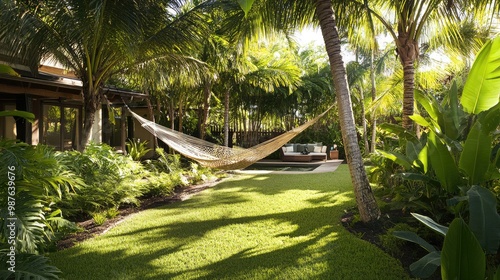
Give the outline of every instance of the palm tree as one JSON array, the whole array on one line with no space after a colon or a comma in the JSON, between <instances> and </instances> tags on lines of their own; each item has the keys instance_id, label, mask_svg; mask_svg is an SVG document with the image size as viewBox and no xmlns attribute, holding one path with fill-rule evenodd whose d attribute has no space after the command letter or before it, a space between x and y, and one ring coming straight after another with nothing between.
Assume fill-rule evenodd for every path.
<instances>
[{"instance_id":1,"label":"palm tree","mask_svg":"<svg viewBox=\"0 0 500 280\"><path fill-rule=\"evenodd\" d=\"M479 2L491 2L489 1L477 1L473 4L460 1L430 0L423 0L419 1L411 0L383 1L376 0L370 1L350 1L347 6L345 2L336 2L342 11L349 10L350 17L345 17L346 22L353 26L360 22L369 21L370 25L373 25L372 15L384 26L386 31L395 43L396 51L403 69L404 86L403 97L403 116L402 123L404 128L409 129L414 125L410 117L414 111L415 70L420 52L422 41L426 40L434 48L445 45L450 47L463 45L462 41L474 40L474 37L465 37L461 35L459 23L468 15L462 11L475 9L480 10L489 9L487 5L479 5ZM366 19L360 21L360 17Z\"/></svg>"},{"instance_id":2,"label":"palm tree","mask_svg":"<svg viewBox=\"0 0 500 280\"><path fill-rule=\"evenodd\" d=\"M25 48L35 51L42 57L51 54L59 61L75 71L83 84L82 93L84 105L84 117L81 144L82 150L88 144L95 116L103 101L102 87L114 74L135 64L160 57L171 62L185 64L184 55L197 46L203 36L205 23L201 11L206 3L202 3L189 9L183 9L186 1L180 0L150 1L120 1L116 0L84 1L79 0L57 1L45 1L38 3L13 1L2 1L0 8L5 18L14 19L0 24L0 40L10 43L9 49L14 50ZM15 57L23 54L13 52L10 57Z\"/></svg>"},{"instance_id":3,"label":"palm tree","mask_svg":"<svg viewBox=\"0 0 500 280\"><path fill-rule=\"evenodd\" d=\"M319 22L328 55L336 93L343 140L346 152L346 156L350 171L361 220L367 223L380 218L380 211L368 181L361 153L358 142L352 109L352 104L340 47L340 40L332 7L330 0L294 1L290 0L274 1L260 1L238 1L245 11L244 18L257 20L259 28L272 30L273 29L288 31L293 28Z\"/></svg>"},{"instance_id":4,"label":"palm tree","mask_svg":"<svg viewBox=\"0 0 500 280\"><path fill-rule=\"evenodd\" d=\"M373 194L365 171L361 153L358 143L353 113L350 93L348 85L346 72L341 54L340 41L333 10L332 5L330 0L314 0L315 10L319 21L330 63L331 70L337 95L337 99L343 140L345 147L347 160L350 168L353 185L361 220L367 222L375 220L380 217L380 211Z\"/></svg>"}]
</instances>

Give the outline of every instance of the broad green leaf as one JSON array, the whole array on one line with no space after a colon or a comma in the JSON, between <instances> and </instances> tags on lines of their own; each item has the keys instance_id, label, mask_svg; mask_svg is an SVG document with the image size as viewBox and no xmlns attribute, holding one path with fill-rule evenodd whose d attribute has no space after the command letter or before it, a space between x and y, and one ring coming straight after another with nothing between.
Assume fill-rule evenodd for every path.
<instances>
[{"instance_id":1,"label":"broad green leaf","mask_svg":"<svg viewBox=\"0 0 500 280\"><path fill-rule=\"evenodd\" d=\"M489 170L488 170L485 178L487 181L492 180L500 179L500 171L498 167L500 163L500 149L499 149L496 147L492 148L493 152L491 153L495 154L495 156L493 160L489 166ZM496 151L496 152L493 151L497 150ZM500 145L500 144L496 144L499 145Z\"/></svg>"},{"instance_id":2,"label":"broad green leaf","mask_svg":"<svg viewBox=\"0 0 500 280\"><path fill-rule=\"evenodd\" d=\"M482 126L482 130L486 133L488 133L492 132L496 130L500 124L500 104L498 104L487 111L479 115L478 122L480 122Z\"/></svg>"},{"instance_id":3,"label":"broad green leaf","mask_svg":"<svg viewBox=\"0 0 500 280\"><path fill-rule=\"evenodd\" d=\"M456 128L458 129L460 125L459 105L458 96L458 89L456 81L454 81L449 91L448 90L449 102L450 106L449 110L451 114L451 117L454 123Z\"/></svg>"},{"instance_id":4,"label":"broad green leaf","mask_svg":"<svg viewBox=\"0 0 500 280\"><path fill-rule=\"evenodd\" d=\"M424 174L417 173L413 173L403 172L404 173L400 173L397 175L407 180L420 181L428 183L434 186L439 187L440 185L439 181L437 181L430 177Z\"/></svg>"},{"instance_id":5,"label":"broad green leaf","mask_svg":"<svg viewBox=\"0 0 500 280\"><path fill-rule=\"evenodd\" d=\"M436 251L429 253L417 261L411 264L409 268L410 268L411 273L416 277L425 279L431 276L441 264L441 257L440 252Z\"/></svg>"},{"instance_id":6,"label":"broad green leaf","mask_svg":"<svg viewBox=\"0 0 500 280\"><path fill-rule=\"evenodd\" d=\"M484 279L486 263L485 260L485 255L480 244L472 232L462 218L455 218L452 222L445 238L441 254L441 273L442 279L461 279L465 280L469 279L473 280L480 279Z\"/></svg>"},{"instance_id":7,"label":"broad green leaf","mask_svg":"<svg viewBox=\"0 0 500 280\"><path fill-rule=\"evenodd\" d=\"M418 159L418 155L420 152L422 148L422 146L418 143L410 142L410 141L406 143L406 155L411 162L412 160L412 162Z\"/></svg>"},{"instance_id":8,"label":"broad green leaf","mask_svg":"<svg viewBox=\"0 0 500 280\"><path fill-rule=\"evenodd\" d=\"M242 10L244 11L245 15L247 15L251 8L254 2L254 0L238 0L238 2Z\"/></svg>"},{"instance_id":9,"label":"broad green leaf","mask_svg":"<svg viewBox=\"0 0 500 280\"><path fill-rule=\"evenodd\" d=\"M414 96L416 101L421 105L422 105L431 118L437 121L440 113L440 105L437 103L435 99L426 95L421 91L419 90L415 90Z\"/></svg>"},{"instance_id":10,"label":"broad green leaf","mask_svg":"<svg viewBox=\"0 0 500 280\"><path fill-rule=\"evenodd\" d=\"M34 121L35 117L36 116L32 113L24 111L20 111L14 110L16 111L9 110L5 110L7 111L0 111L0 117L10 116L15 117L21 117L26 119L31 122Z\"/></svg>"},{"instance_id":11,"label":"broad green leaf","mask_svg":"<svg viewBox=\"0 0 500 280\"><path fill-rule=\"evenodd\" d=\"M12 272L6 269L0 271L0 279L21 279L25 280L29 279L38 280L52 280L59 279L61 272L58 268L50 264L50 260L46 257L42 255L29 254L23 253L16 254L16 259L15 272ZM6 256L6 251L1 249L0 254ZM3 263L7 260L2 255L0 259Z\"/></svg>"},{"instance_id":12,"label":"broad green leaf","mask_svg":"<svg viewBox=\"0 0 500 280\"><path fill-rule=\"evenodd\" d=\"M429 217L415 213L411 213L411 215L424 224L430 228L443 235L446 235L448 231L448 228L444 226L439 224Z\"/></svg>"},{"instance_id":13,"label":"broad green leaf","mask_svg":"<svg viewBox=\"0 0 500 280\"><path fill-rule=\"evenodd\" d=\"M496 37L496 38L486 43L480 51L477 56L470 71L462 93L461 102L465 111L469 113L477 114L494 106L499 102L500 92L500 37Z\"/></svg>"},{"instance_id":14,"label":"broad green leaf","mask_svg":"<svg viewBox=\"0 0 500 280\"><path fill-rule=\"evenodd\" d=\"M452 110L445 110L443 113L442 127L442 132L449 138L453 140L455 140L460 136L457 124L454 119Z\"/></svg>"},{"instance_id":15,"label":"broad green leaf","mask_svg":"<svg viewBox=\"0 0 500 280\"><path fill-rule=\"evenodd\" d=\"M410 116L410 120L411 119L417 124L424 127L430 127L431 125L425 118L420 115L415 114L415 115Z\"/></svg>"},{"instance_id":16,"label":"broad green leaf","mask_svg":"<svg viewBox=\"0 0 500 280\"><path fill-rule=\"evenodd\" d=\"M469 133L463 147L459 162L459 166L468 176L468 180L470 185L478 184L484 181L485 174L487 173L490 163L490 158L492 147L492 138L488 133L483 131L480 123L476 122Z\"/></svg>"},{"instance_id":17,"label":"broad green leaf","mask_svg":"<svg viewBox=\"0 0 500 280\"><path fill-rule=\"evenodd\" d=\"M454 196L454 197L447 199L446 202L447 206L454 206L461 202L466 201L468 201L468 196Z\"/></svg>"},{"instance_id":18,"label":"broad green leaf","mask_svg":"<svg viewBox=\"0 0 500 280\"><path fill-rule=\"evenodd\" d=\"M460 181L460 174L454 159L451 154L446 145L438 138L434 132L430 131L427 143L429 148L428 154L432 169L434 170L436 175L441 183L442 187L448 192L453 193L458 189L457 187Z\"/></svg>"},{"instance_id":19,"label":"broad green leaf","mask_svg":"<svg viewBox=\"0 0 500 280\"><path fill-rule=\"evenodd\" d=\"M389 152L381 150L377 150L382 156L402 166L406 169L411 169L411 164L409 159L405 156L396 152Z\"/></svg>"},{"instance_id":20,"label":"broad green leaf","mask_svg":"<svg viewBox=\"0 0 500 280\"><path fill-rule=\"evenodd\" d=\"M13 68L9 66L4 64L0 64L0 74L4 74L17 77L21 77L21 75L16 72Z\"/></svg>"},{"instance_id":21,"label":"broad green leaf","mask_svg":"<svg viewBox=\"0 0 500 280\"><path fill-rule=\"evenodd\" d=\"M437 250L430 244L425 240L419 236L414 232L406 231L395 231L394 230L393 235L401 239L415 243L419 245L423 248L429 252L433 252Z\"/></svg>"},{"instance_id":22,"label":"broad green leaf","mask_svg":"<svg viewBox=\"0 0 500 280\"><path fill-rule=\"evenodd\" d=\"M428 161L428 147L429 146L425 145L420 152L418 156L419 161L422 165L422 168L425 174L427 173L429 164Z\"/></svg>"},{"instance_id":23,"label":"broad green leaf","mask_svg":"<svg viewBox=\"0 0 500 280\"><path fill-rule=\"evenodd\" d=\"M379 128L390 133L394 134L401 139L404 139L410 141L418 141L417 137L412 133L409 132L401 126L393 124L388 123L384 123L379 125Z\"/></svg>"},{"instance_id":24,"label":"broad green leaf","mask_svg":"<svg viewBox=\"0 0 500 280\"><path fill-rule=\"evenodd\" d=\"M500 216L497 211L497 201L495 196L490 191L483 187L479 186L474 186L467 192L469 199L469 210L470 214L469 223L470 228L475 235L482 247L487 253L494 254L496 253L500 245Z\"/></svg>"}]
</instances>

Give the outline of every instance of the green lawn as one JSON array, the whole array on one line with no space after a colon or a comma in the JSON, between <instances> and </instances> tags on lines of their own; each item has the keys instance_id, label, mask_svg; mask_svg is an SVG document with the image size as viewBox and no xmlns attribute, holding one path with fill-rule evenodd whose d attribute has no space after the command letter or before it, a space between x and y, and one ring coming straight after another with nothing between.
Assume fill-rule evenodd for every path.
<instances>
[{"instance_id":1,"label":"green lawn","mask_svg":"<svg viewBox=\"0 0 500 280\"><path fill-rule=\"evenodd\" d=\"M285 175L246 175L228 180L186 201L142 212L132 216L102 236L86 241L75 247L49 255L55 265L63 271L65 279L71 280L86 279L207 279L404 279L408 277L398 261L386 254L375 246L354 236L344 229L339 220L345 210L355 205L347 166L341 165L335 172L323 174Z\"/></svg>"}]
</instances>

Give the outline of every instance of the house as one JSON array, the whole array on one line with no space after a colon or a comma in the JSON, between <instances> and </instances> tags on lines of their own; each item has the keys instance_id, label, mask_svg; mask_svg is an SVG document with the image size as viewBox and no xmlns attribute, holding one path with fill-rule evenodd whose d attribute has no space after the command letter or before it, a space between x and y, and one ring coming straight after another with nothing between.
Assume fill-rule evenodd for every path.
<instances>
[{"instance_id":1,"label":"house","mask_svg":"<svg viewBox=\"0 0 500 280\"><path fill-rule=\"evenodd\" d=\"M39 69L39 74L35 78L26 66L18 65L10 65L21 76L16 76L0 73L0 111L7 110L19 110L31 112L35 115L35 120L31 123L22 118L6 117L0 118L0 138L18 139L29 144L36 145L40 143L52 146L57 150L65 150L78 149L82 133L83 120L82 115L83 110L82 89L82 84L72 72L68 71L57 65L43 64ZM124 107L124 101L129 105L145 99L147 94L109 87L103 89L107 100L96 114L91 136L92 141L99 143L105 143L124 151L126 139L138 138L148 141L151 147L153 142L153 136L145 130L134 120L130 116L122 118L127 112ZM147 108L136 108L135 112L147 117ZM109 118L112 109L112 119Z\"/></svg>"}]
</instances>

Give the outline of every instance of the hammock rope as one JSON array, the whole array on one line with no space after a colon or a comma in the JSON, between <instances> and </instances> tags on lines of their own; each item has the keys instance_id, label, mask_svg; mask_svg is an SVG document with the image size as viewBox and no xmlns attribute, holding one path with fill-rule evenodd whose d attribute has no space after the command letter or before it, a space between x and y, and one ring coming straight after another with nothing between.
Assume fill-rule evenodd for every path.
<instances>
[{"instance_id":1,"label":"hammock rope","mask_svg":"<svg viewBox=\"0 0 500 280\"><path fill-rule=\"evenodd\" d=\"M305 123L282 134L252 147L246 149L242 148L231 148L215 144L171 129L157 124L140 116L131 110L126 106L131 115L140 122L142 127L154 135L167 145L181 154L205 166L213 168L229 170L241 169L250 165L267 156L283 146L300 133L315 123L330 110L333 106L329 107L326 111Z\"/></svg>"}]
</instances>

